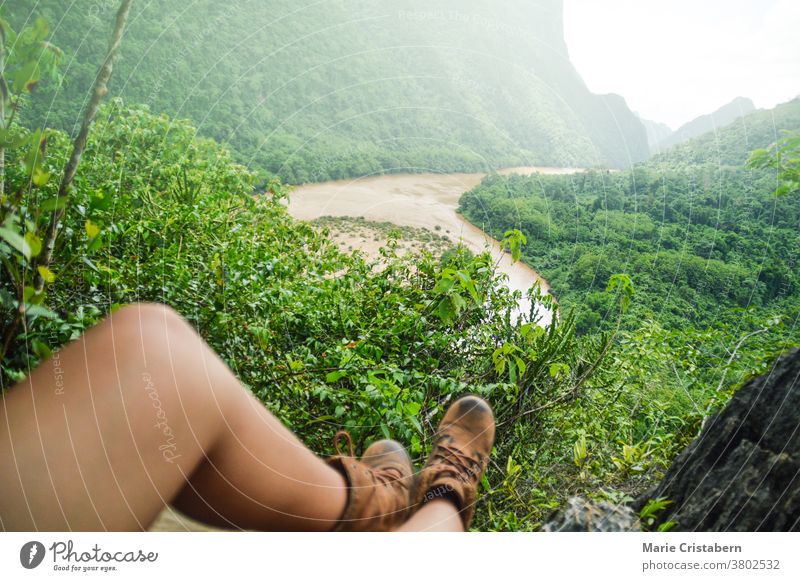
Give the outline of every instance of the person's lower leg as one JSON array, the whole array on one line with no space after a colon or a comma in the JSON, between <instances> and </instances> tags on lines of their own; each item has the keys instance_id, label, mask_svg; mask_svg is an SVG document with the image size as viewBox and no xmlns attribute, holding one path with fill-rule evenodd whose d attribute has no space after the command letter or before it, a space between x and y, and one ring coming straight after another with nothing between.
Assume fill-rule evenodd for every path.
<instances>
[{"instance_id":1,"label":"person's lower leg","mask_svg":"<svg viewBox=\"0 0 800 581\"><path fill-rule=\"evenodd\" d=\"M464 530L461 518L455 505L447 499L436 499L427 503L417 511L402 525L395 530L399 532L463 532Z\"/></svg>"}]
</instances>

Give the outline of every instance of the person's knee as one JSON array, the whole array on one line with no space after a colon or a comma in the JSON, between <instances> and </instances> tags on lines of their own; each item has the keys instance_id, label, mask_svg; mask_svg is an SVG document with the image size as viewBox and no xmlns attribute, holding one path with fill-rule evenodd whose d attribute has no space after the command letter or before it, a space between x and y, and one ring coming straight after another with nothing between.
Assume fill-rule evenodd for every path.
<instances>
[{"instance_id":1,"label":"person's knee","mask_svg":"<svg viewBox=\"0 0 800 581\"><path fill-rule=\"evenodd\" d=\"M109 317L109 321L116 325L134 325L142 327L153 326L176 326L185 325L186 323L179 313L169 306L161 303L133 303L122 307L116 311Z\"/></svg>"},{"instance_id":2,"label":"person's knee","mask_svg":"<svg viewBox=\"0 0 800 581\"><path fill-rule=\"evenodd\" d=\"M171 307L157 303L134 303L123 307L112 314L106 321L109 331L116 336L128 338L132 336L140 338L143 347L162 345L164 341L175 341L183 339L196 333L184 318Z\"/></svg>"}]
</instances>

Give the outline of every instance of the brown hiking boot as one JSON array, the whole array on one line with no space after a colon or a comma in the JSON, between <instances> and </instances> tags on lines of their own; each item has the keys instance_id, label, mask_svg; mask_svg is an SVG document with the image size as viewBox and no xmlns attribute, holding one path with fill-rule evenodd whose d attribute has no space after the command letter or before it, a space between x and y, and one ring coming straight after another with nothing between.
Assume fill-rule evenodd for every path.
<instances>
[{"instance_id":1,"label":"brown hiking boot","mask_svg":"<svg viewBox=\"0 0 800 581\"><path fill-rule=\"evenodd\" d=\"M328 459L329 464L342 473L348 483L348 500L343 514L335 531L386 531L394 529L407 519L410 508L410 489L413 478L413 469L409 455L400 443L392 440L381 440L369 446L360 460L355 459L352 441L348 432L337 432L334 443L338 455ZM349 456L344 455L339 448L339 441L343 436L349 443Z\"/></svg>"},{"instance_id":2,"label":"brown hiking boot","mask_svg":"<svg viewBox=\"0 0 800 581\"><path fill-rule=\"evenodd\" d=\"M479 481L488 464L495 436L495 423L493 413L488 403L477 396L466 396L454 401L440 423L428 461L417 476L413 496L413 508L418 509L425 503L438 498L447 498L455 504L460 514L464 529L468 529L473 516Z\"/></svg>"}]
</instances>

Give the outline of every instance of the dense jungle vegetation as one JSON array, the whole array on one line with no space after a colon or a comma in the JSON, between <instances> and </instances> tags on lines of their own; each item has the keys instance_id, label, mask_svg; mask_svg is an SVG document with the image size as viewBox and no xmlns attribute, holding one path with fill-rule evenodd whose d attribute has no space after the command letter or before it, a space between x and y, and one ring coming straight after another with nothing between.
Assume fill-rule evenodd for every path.
<instances>
[{"instance_id":1,"label":"dense jungle vegetation","mask_svg":"<svg viewBox=\"0 0 800 581\"><path fill-rule=\"evenodd\" d=\"M147 104L152 111L192 120L200 133L230 147L238 161L260 173L280 176L285 183L301 183L387 172L444 171L487 171L492 168L524 165L624 167L649 155L644 129L619 95L591 95L570 62L563 37L561 0L504 2L502 10L486 2L451 0L434 4L415 0L388 3L369 0L324 2L324 10L315 2L242 0L232 2L163 0L134 4L122 54L109 89L129 102ZM31 13L43 16L53 25L51 40L66 53L64 82L41 87L33 97L32 123L73 132L98 63L104 54L106 33L117 3L113 0L17 0L5 8L16 27L29 22Z\"/></svg>"},{"instance_id":2,"label":"dense jungle vegetation","mask_svg":"<svg viewBox=\"0 0 800 581\"><path fill-rule=\"evenodd\" d=\"M524 252L529 263L552 283L561 302L580 305L578 328L582 333L607 326L608 303L602 292L611 273L628 272L637 288L636 306L628 316L632 322L648 316L671 328L740 321L742 310L778 313L795 313L800 287L797 265L800 201L797 196L776 195L776 171L745 164L747 156L732 153L745 126L752 149L767 147L785 131L800 130L800 98L766 112L757 112L711 136L700 137L627 172L592 172L563 176L492 176L461 198L461 209L470 220L499 236L509 228L519 228L529 240ZM691 163L712 151L725 151L731 164ZM778 193L786 194L786 183Z\"/></svg>"},{"instance_id":3,"label":"dense jungle vegetation","mask_svg":"<svg viewBox=\"0 0 800 581\"><path fill-rule=\"evenodd\" d=\"M429 253L401 257L390 241L377 268L361 254L342 253L325 232L290 218L282 202L290 190L239 164L225 146L199 135L194 125L116 98L106 102L92 127L74 182L62 188L75 133L44 127L42 119L69 125L77 105L59 92L43 111L40 90L71 82L70 64L53 44L44 19L23 26L0 22L3 43L0 219L1 389L5 389L118 306L133 301L167 302L184 315L232 368L245 384L315 451L331 454L331 435L344 426L361 447L384 435L407 443L415 459L423 458L443 409L454 395L474 391L490 399L498 415L498 439L474 527L483 530L531 530L571 493L618 500L646 488L693 437L710 410L725 402L742 378L762 371L782 345L796 340L798 196L773 197L777 171L790 176L795 156L765 150L755 160L763 168L671 176L648 165L625 174L592 173L566 178L489 178L463 201L465 214L499 236L515 257L523 257L552 280L559 295L558 316L546 329L511 317L517 303L488 257L456 249L440 259ZM280 160L287 150L264 148L265 154Z\"/></svg>"}]
</instances>

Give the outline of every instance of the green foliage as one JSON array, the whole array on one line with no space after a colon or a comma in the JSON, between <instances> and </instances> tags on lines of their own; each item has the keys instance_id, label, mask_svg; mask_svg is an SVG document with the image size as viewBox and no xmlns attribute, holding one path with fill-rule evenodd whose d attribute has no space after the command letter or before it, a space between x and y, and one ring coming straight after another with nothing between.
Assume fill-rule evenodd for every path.
<instances>
[{"instance_id":1,"label":"green foliage","mask_svg":"<svg viewBox=\"0 0 800 581\"><path fill-rule=\"evenodd\" d=\"M528 241L521 256L547 279L561 302L577 307L577 331L584 333L613 328L614 303L607 291L606 283L613 274L626 273L637 289L636 300L625 316L632 326L650 316L670 327L705 326L721 323L737 325L739 308L768 310L765 320L778 313L795 313L800 286L797 267L797 225L800 221L800 200L795 196L774 197L775 170L691 168L680 169L648 164L626 173L589 172L567 176L491 176L461 198L461 210L469 220L500 238L510 227L519 230ZM791 155L780 161L787 168ZM631 305L624 292L620 299Z\"/></svg>"},{"instance_id":2,"label":"green foliage","mask_svg":"<svg viewBox=\"0 0 800 581\"><path fill-rule=\"evenodd\" d=\"M800 132L794 132L779 140L767 149L758 149L753 151L748 161L748 167L756 169L775 169L778 184L774 195L779 196L800 191Z\"/></svg>"},{"instance_id":3,"label":"green foliage","mask_svg":"<svg viewBox=\"0 0 800 581\"><path fill-rule=\"evenodd\" d=\"M35 261L42 251L42 235L50 207L57 207L57 200L48 200L32 208L28 200L33 196L42 196L53 172L52 159L48 159L48 141L52 134L47 130L26 131L18 125L17 113L24 106L25 98L39 82L42 77L57 77L57 67L62 52L47 41L49 30L45 20L37 19L32 26L23 28L17 34L5 19L0 19L0 132L0 256L5 284L0 287L0 304L4 310L0 338L0 361L6 355L9 345L21 323L33 324L39 317L54 318L55 314L44 306L45 293L32 285L34 275L38 272L46 282L53 282L56 276L47 268L38 269ZM45 349L34 349L41 353Z\"/></svg>"},{"instance_id":4,"label":"green foliage","mask_svg":"<svg viewBox=\"0 0 800 581\"><path fill-rule=\"evenodd\" d=\"M630 277L624 274L614 274L609 280L606 290L608 292L612 292L618 289L620 296L620 304L623 312L626 312L630 306L632 297L634 296L634 289Z\"/></svg>"},{"instance_id":5,"label":"green foliage","mask_svg":"<svg viewBox=\"0 0 800 581\"><path fill-rule=\"evenodd\" d=\"M258 188L259 177L236 164L225 149L201 137L189 123L151 114L145 106L126 107L117 98L103 108L90 135L68 204L56 192L72 143L63 132L11 125L14 140L9 139L0 252L7 275L0 280L4 345L0 381L7 388L59 348L123 304L138 300L168 303L184 315L259 398L316 451L329 451L330 436L339 428L349 429L360 447L379 437L403 440L417 457L425 455L439 418L450 401L463 392L477 392L493 401L499 419L496 461L507 468L483 479L488 499L475 524L481 528L528 528L561 497L530 487L531 461L524 449L555 413L597 389L592 377L602 369L612 335L581 338L575 332L575 314L559 312L546 329L516 319L519 293L509 292L488 254L474 255L457 248L438 259L428 252L401 254L391 235L378 262L368 263L361 254L342 254L323 231L289 217L282 202L288 190L276 180ZM51 212L66 208L51 264L35 264ZM526 236L512 230L504 240L514 259L522 254ZM31 285L36 273L47 283L42 293ZM548 302L536 288L533 299Z\"/></svg>"},{"instance_id":6,"label":"green foliage","mask_svg":"<svg viewBox=\"0 0 800 581\"><path fill-rule=\"evenodd\" d=\"M526 236L516 229L506 231L501 243L503 249L509 251L512 255L512 261L516 262L520 260L522 253L522 248L527 242Z\"/></svg>"},{"instance_id":7,"label":"green foliage","mask_svg":"<svg viewBox=\"0 0 800 581\"><path fill-rule=\"evenodd\" d=\"M782 131L800 131L800 96L769 110L760 110L741 117L724 127L697 137L653 157L651 163L669 168L679 167L686 168L701 165L742 167L754 149L766 148L779 139Z\"/></svg>"},{"instance_id":8,"label":"green foliage","mask_svg":"<svg viewBox=\"0 0 800 581\"><path fill-rule=\"evenodd\" d=\"M20 95L30 93L43 77L50 77L53 81L58 78L57 66L62 56L62 51L48 42L50 32L46 19L36 18L33 25L25 27L17 34L7 20L0 18L0 39L4 44L5 59L4 68L0 85L0 92L7 105L12 105L18 100Z\"/></svg>"},{"instance_id":9,"label":"green foliage","mask_svg":"<svg viewBox=\"0 0 800 581\"><path fill-rule=\"evenodd\" d=\"M655 523L659 520L658 516L673 502L663 497L650 499L640 511L638 516L642 525L645 530L650 530ZM660 524L657 528L658 532L665 532L674 527L675 522L668 521Z\"/></svg>"}]
</instances>

